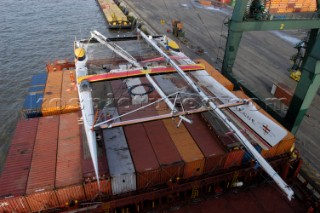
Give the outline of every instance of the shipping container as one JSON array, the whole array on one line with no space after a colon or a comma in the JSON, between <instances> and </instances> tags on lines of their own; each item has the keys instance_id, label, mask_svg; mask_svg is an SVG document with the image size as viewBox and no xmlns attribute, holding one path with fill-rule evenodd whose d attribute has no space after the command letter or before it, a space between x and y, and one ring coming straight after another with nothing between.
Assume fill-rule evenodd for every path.
<instances>
[{"instance_id":1,"label":"shipping container","mask_svg":"<svg viewBox=\"0 0 320 213\"><path fill-rule=\"evenodd\" d=\"M30 209L25 197L19 196L18 197L6 198L1 199L0 202L0 212L6 213L7 212L14 212L25 213L30 212Z\"/></svg>"},{"instance_id":2,"label":"shipping container","mask_svg":"<svg viewBox=\"0 0 320 213\"><path fill-rule=\"evenodd\" d=\"M43 93L33 93L27 95L24 102L22 111L24 114L26 118L33 118L42 116L41 109L42 104L44 96Z\"/></svg>"},{"instance_id":3,"label":"shipping container","mask_svg":"<svg viewBox=\"0 0 320 213\"><path fill-rule=\"evenodd\" d=\"M82 144L81 155L82 175L84 179L85 182L89 182L94 181L96 180L96 176L92 160L87 141L83 125L82 124L81 140ZM104 179L108 179L110 175L109 174L107 161L106 156L105 148L103 142L97 140L98 144L97 149L98 161L99 175L99 179L103 180Z\"/></svg>"},{"instance_id":4,"label":"shipping container","mask_svg":"<svg viewBox=\"0 0 320 213\"><path fill-rule=\"evenodd\" d=\"M151 144L155 153L161 168L161 183L173 182L177 180L182 178L183 173L184 163L178 151L162 121L154 121L148 122L143 124L144 127Z\"/></svg>"},{"instance_id":5,"label":"shipping container","mask_svg":"<svg viewBox=\"0 0 320 213\"><path fill-rule=\"evenodd\" d=\"M246 149L243 157L242 164L244 164L248 163L252 161L255 161L255 159L251 153L247 150ZM261 153L262 149L258 144L255 144L254 147L258 152L259 153Z\"/></svg>"},{"instance_id":6,"label":"shipping container","mask_svg":"<svg viewBox=\"0 0 320 213\"><path fill-rule=\"evenodd\" d=\"M195 114L190 117L190 119L194 122L191 124L184 122L184 124L192 137L202 152L205 157L205 160L204 173L207 173L215 171L223 168L225 159L227 154L223 149L219 143L219 139L218 138L214 133L210 131L206 124L199 114Z\"/></svg>"},{"instance_id":7,"label":"shipping container","mask_svg":"<svg viewBox=\"0 0 320 213\"><path fill-rule=\"evenodd\" d=\"M13 136L4 167L2 173L0 177L0 197L20 196L25 194L30 166L31 166L32 154L34 146L38 124L38 118L34 118L27 120L21 120L17 123L14 135Z\"/></svg>"},{"instance_id":8,"label":"shipping container","mask_svg":"<svg viewBox=\"0 0 320 213\"><path fill-rule=\"evenodd\" d=\"M230 91L232 91L234 88L234 86L232 82L224 76L212 66L205 60L203 59L197 59L193 60L197 63L202 64L205 66L205 69L208 74L221 84Z\"/></svg>"},{"instance_id":9,"label":"shipping container","mask_svg":"<svg viewBox=\"0 0 320 213\"><path fill-rule=\"evenodd\" d=\"M136 177L134 165L132 160L126 139L122 127L116 127L118 128L107 129L103 130L103 136L107 154L107 160L109 168L111 178L112 192L114 195L136 190ZM114 116L118 116L117 110L113 108L110 108L115 112Z\"/></svg>"},{"instance_id":10,"label":"shipping container","mask_svg":"<svg viewBox=\"0 0 320 213\"><path fill-rule=\"evenodd\" d=\"M44 210L50 209L54 209L59 207L59 203L57 199L57 195L56 195L55 191L46 191L44 192L40 192L28 195L29 196L26 196L27 201L32 212L40 212Z\"/></svg>"},{"instance_id":11,"label":"shipping container","mask_svg":"<svg viewBox=\"0 0 320 213\"><path fill-rule=\"evenodd\" d=\"M85 195L86 193L87 200L93 201L102 193L104 194L102 195L107 195L107 196L112 194L111 187L111 185L110 180L101 180L100 183L100 190L99 192L98 182L96 181L87 183L84 185Z\"/></svg>"},{"instance_id":12,"label":"shipping container","mask_svg":"<svg viewBox=\"0 0 320 213\"><path fill-rule=\"evenodd\" d=\"M28 180L26 193L31 194L37 192L37 191L52 190L54 189L55 178L55 174L57 155L57 147L59 127L59 116L48 116L39 118L39 123L34 147L33 152L32 160Z\"/></svg>"},{"instance_id":13,"label":"shipping container","mask_svg":"<svg viewBox=\"0 0 320 213\"><path fill-rule=\"evenodd\" d=\"M292 133L287 130L287 134L277 145L273 147L268 150L263 150L261 151L261 155L266 158L271 158L284 153L289 153L295 141L295 137ZM259 112L260 112L277 124L284 128L283 126L270 115L264 110L258 107L258 105L254 103L256 107L260 109ZM249 98L244 92L240 91L235 91L233 92L237 97L245 99L249 99Z\"/></svg>"},{"instance_id":14,"label":"shipping container","mask_svg":"<svg viewBox=\"0 0 320 213\"><path fill-rule=\"evenodd\" d=\"M74 70L68 70L63 71L63 78L61 94L61 113L66 113L79 111L80 109L78 94L76 83L76 75Z\"/></svg>"},{"instance_id":15,"label":"shipping container","mask_svg":"<svg viewBox=\"0 0 320 213\"><path fill-rule=\"evenodd\" d=\"M58 189L56 190L56 194L60 205L61 207L66 206L73 202L78 203L78 201L82 201L87 199L86 198L84 187L81 183L80 185L69 186L64 188Z\"/></svg>"},{"instance_id":16,"label":"shipping container","mask_svg":"<svg viewBox=\"0 0 320 213\"><path fill-rule=\"evenodd\" d=\"M125 133L131 154L135 166L137 186L137 189L141 189L151 187L160 183L161 179L161 169L147 135L144 128L142 124L136 124L132 125L123 127Z\"/></svg>"},{"instance_id":17,"label":"shipping container","mask_svg":"<svg viewBox=\"0 0 320 213\"><path fill-rule=\"evenodd\" d=\"M131 105L132 101L131 102L131 97L129 93L126 85L123 80L112 80L111 83L112 88L113 92L113 96L114 100L116 106L120 107L123 106L127 106Z\"/></svg>"},{"instance_id":18,"label":"shipping container","mask_svg":"<svg viewBox=\"0 0 320 213\"><path fill-rule=\"evenodd\" d=\"M32 76L31 83L31 87L38 86L44 86L46 83L48 75L46 72L41 73L37 74L36 74Z\"/></svg>"},{"instance_id":19,"label":"shipping container","mask_svg":"<svg viewBox=\"0 0 320 213\"><path fill-rule=\"evenodd\" d=\"M204 167L205 159L199 148L190 135L184 125L185 124L181 124L177 129L177 125L179 121L178 119L164 119L163 122L166 128L169 133L171 138L185 163L183 175L183 178L189 178L193 176L197 176L202 174L203 172Z\"/></svg>"},{"instance_id":20,"label":"shipping container","mask_svg":"<svg viewBox=\"0 0 320 213\"><path fill-rule=\"evenodd\" d=\"M30 94L34 94L38 93L43 94L45 89L45 86L43 85L39 85L35 86L29 87L28 92Z\"/></svg>"},{"instance_id":21,"label":"shipping container","mask_svg":"<svg viewBox=\"0 0 320 213\"><path fill-rule=\"evenodd\" d=\"M146 90L142 84L139 78L128 78L124 80L124 81L126 85L130 95L131 95L132 105L143 104L148 103L148 95L146 94Z\"/></svg>"},{"instance_id":22,"label":"shipping container","mask_svg":"<svg viewBox=\"0 0 320 213\"><path fill-rule=\"evenodd\" d=\"M227 169L232 167L241 166L243 158L245 151L241 149L237 150L234 150L227 153L226 159L224 165L223 169Z\"/></svg>"},{"instance_id":23,"label":"shipping container","mask_svg":"<svg viewBox=\"0 0 320 213\"><path fill-rule=\"evenodd\" d=\"M277 85L273 85L271 93L277 98L279 98L282 102L288 106L290 105L294 91L286 85L282 83L278 83Z\"/></svg>"},{"instance_id":24,"label":"shipping container","mask_svg":"<svg viewBox=\"0 0 320 213\"><path fill-rule=\"evenodd\" d=\"M56 176L55 187L59 188L71 185L82 183L81 158L81 149L80 132L80 128L78 122L79 117L78 113L70 113L68 114L64 114L60 115L59 137L58 140L57 162L56 171Z\"/></svg>"},{"instance_id":25,"label":"shipping container","mask_svg":"<svg viewBox=\"0 0 320 213\"><path fill-rule=\"evenodd\" d=\"M63 73L64 72L61 71L57 72L49 72L46 84L46 86L44 94L44 99L42 103L42 106L41 111L43 116L53 115L60 114L61 112L61 97L62 77Z\"/></svg>"}]
</instances>

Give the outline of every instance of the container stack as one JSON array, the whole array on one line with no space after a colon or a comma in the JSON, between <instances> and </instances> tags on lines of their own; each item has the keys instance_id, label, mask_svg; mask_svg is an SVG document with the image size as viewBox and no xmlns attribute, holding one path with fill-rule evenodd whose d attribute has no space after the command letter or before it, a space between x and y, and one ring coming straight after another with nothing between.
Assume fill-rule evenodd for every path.
<instances>
[{"instance_id":1,"label":"container stack","mask_svg":"<svg viewBox=\"0 0 320 213\"><path fill-rule=\"evenodd\" d=\"M6 163L0 177L0 198L3 198L8 205L4 206L4 211L13 212L11 211L27 212L29 211L26 199L22 196L25 194L26 190L29 171L31 164L34 145L36 138L37 130L39 121L37 117L32 119L19 121L12 139L11 145L7 156Z\"/></svg>"},{"instance_id":2,"label":"container stack","mask_svg":"<svg viewBox=\"0 0 320 213\"><path fill-rule=\"evenodd\" d=\"M299 0L295 1L289 0L273 0L271 1L267 1L266 6L267 9L269 9L269 13L273 13L271 14L278 13L291 13L310 12L315 12L317 9L317 0Z\"/></svg>"},{"instance_id":3,"label":"container stack","mask_svg":"<svg viewBox=\"0 0 320 213\"><path fill-rule=\"evenodd\" d=\"M44 95L44 91L47 79L47 73L41 73L33 76L32 77L31 83L26 97L24 102L22 111L25 117L28 118L40 117L42 115L41 112L41 106L43 101Z\"/></svg>"},{"instance_id":4,"label":"container stack","mask_svg":"<svg viewBox=\"0 0 320 213\"><path fill-rule=\"evenodd\" d=\"M116 127L118 128L107 129L103 130L103 135L107 156L107 160L111 178L112 192L113 195L120 194L136 190L136 178L135 169L125 135L122 127ZM114 112L114 116L118 115L116 108L109 108L110 111Z\"/></svg>"}]
</instances>

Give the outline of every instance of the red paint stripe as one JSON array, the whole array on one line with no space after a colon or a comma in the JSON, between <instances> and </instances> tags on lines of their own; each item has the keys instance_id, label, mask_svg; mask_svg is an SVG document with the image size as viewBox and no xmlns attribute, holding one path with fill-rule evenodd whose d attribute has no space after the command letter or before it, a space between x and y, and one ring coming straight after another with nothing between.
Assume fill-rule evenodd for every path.
<instances>
[{"instance_id":1,"label":"red paint stripe","mask_svg":"<svg viewBox=\"0 0 320 213\"><path fill-rule=\"evenodd\" d=\"M129 77L141 75L144 75L147 71L149 74L153 74L168 73L177 71L172 67L159 67L157 68L153 68L148 70L136 69L138 70L123 71L115 73L108 73L92 76L85 79L89 81L90 82L94 82L98 81L115 79ZM193 70L200 70L204 68L203 66L199 65L183 65L179 67L184 71Z\"/></svg>"}]
</instances>

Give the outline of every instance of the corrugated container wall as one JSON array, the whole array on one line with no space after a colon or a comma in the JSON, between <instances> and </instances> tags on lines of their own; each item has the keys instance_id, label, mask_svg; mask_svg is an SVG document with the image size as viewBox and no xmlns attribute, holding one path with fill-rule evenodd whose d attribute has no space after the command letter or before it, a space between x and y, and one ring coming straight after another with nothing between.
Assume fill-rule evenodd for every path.
<instances>
[{"instance_id":1,"label":"corrugated container wall","mask_svg":"<svg viewBox=\"0 0 320 213\"><path fill-rule=\"evenodd\" d=\"M55 177L55 173L57 154L57 146L59 126L59 116L48 116L39 118L39 123L33 153L31 167L28 180L27 189L26 193L29 194L34 193L38 191L50 190L54 189Z\"/></svg>"},{"instance_id":2,"label":"corrugated container wall","mask_svg":"<svg viewBox=\"0 0 320 213\"><path fill-rule=\"evenodd\" d=\"M84 185L85 193L88 201L89 200L94 200L100 193L101 192L105 195L111 195L112 193L111 188L111 184L109 180L101 180L100 183L100 192L98 186L97 181L89 183L87 183Z\"/></svg>"},{"instance_id":3,"label":"corrugated container wall","mask_svg":"<svg viewBox=\"0 0 320 213\"><path fill-rule=\"evenodd\" d=\"M32 158L32 154L34 146L38 124L39 120L36 118L26 120L20 120L17 125L15 130L7 157L5 166L0 177L0 197L16 196L20 196L24 194L26 190L28 176Z\"/></svg>"},{"instance_id":4,"label":"corrugated container wall","mask_svg":"<svg viewBox=\"0 0 320 213\"><path fill-rule=\"evenodd\" d=\"M192 124L191 124L184 122L184 124L202 152L206 159L205 162L204 173L206 173L221 169L222 169L224 164L227 153L224 151L219 143L219 139L212 133L199 114L194 114L191 118L193 122Z\"/></svg>"},{"instance_id":5,"label":"corrugated container wall","mask_svg":"<svg viewBox=\"0 0 320 213\"><path fill-rule=\"evenodd\" d=\"M84 187L81 183L81 185L69 186L65 188L59 189L56 190L56 193L60 206L64 206L68 205L71 201L79 201L86 200L85 189L84 191Z\"/></svg>"},{"instance_id":6,"label":"corrugated container wall","mask_svg":"<svg viewBox=\"0 0 320 213\"><path fill-rule=\"evenodd\" d=\"M165 183L174 181L178 179L182 178L183 173L184 163L178 151L162 121L154 121L152 122L148 122L143 124L144 127L151 144L155 153L162 170L161 175L161 183Z\"/></svg>"},{"instance_id":7,"label":"corrugated container wall","mask_svg":"<svg viewBox=\"0 0 320 213\"><path fill-rule=\"evenodd\" d=\"M59 133L58 146L57 161L56 174L56 178L55 187L59 188L71 185L82 183L81 158L80 128L78 122L79 117L77 113L71 113L65 114L60 115L60 122Z\"/></svg>"},{"instance_id":8,"label":"corrugated container wall","mask_svg":"<svg viewBox=\"0 0 320 213\"><path fill-rule=\"evenodd\" d=\"M137 189L147 188L160 183L161 179L161 170L158 162L152 147L147 136L142 124L137 124L133 125L124 127L124 130L130 150L135 167L136 173L137 185Z\"/></svg>"},{"instance_id":9,"label":"corrugated container wall","mask_svg":"<svg viewBox=\"0 0 320 213\"><path fill-rule=\"evenodd\" d=\"M177 129L176 124L180 121L177 119L165 119L167 120L163 120L164 124L180 154L185 163L184 169L183 178L188 178L194 176L201 175L203 172L204 167L205 159L199 148L192 138L183 124L181 124Z\"/></svg>"},{"instance_id":10,"label":"corrugated container wall","mask_svg":"<svg viewBox=\"0 0 320 213\"><path fill-rule=\"evenodd\" d=\"M40 192L26 196L27 201L33 213L34 212L40 212L46 209L51 209L59 207L59 203L56 196L55 191L47 191L45 192Z\"/></svg>"},{"instance_id":11,"label":"corrugated container wall","mask_svg":"<svg viewBox=\"0 0 320 213\"><path fill-rule=\"evenodd\" d=\"M107 160L109 167L110 174L111 178L112 192L114 195L136 190L136 177L134 165L132 160L126 139L122 127L116 127L118 128L106 129L103 132L103 136L107 154ZM118 116L117 110L114 108L109 109L115 112L114 116Z\"/></svg>"},{"instance_id":12,"label":"corrugated container wall","mask_svg":"<svg viewBox=\"0 0 320 213\"><path fill-rule=\"evenodd\" d=\"M24 102L22 111L25 115L26 118L33 118L42 116L41 109L42 104L44 96L43 92L41 93L29 93L26 97Z\"/></svg>"},{"instance_id":13,"label":"corrugated container wall","mask_svg":"<svg viewBox=\"0 0 320 213\"><path fill-rule=\"evenodd\" d=\"M18 197L8 198L0 200L0 212L3 213L10 212L14 212L25 213L30 212L30 210L29 206L25 197L20 196Z\"/></svg>"},{"instance_id":14,"label":"corrugated container wall","mask_svg":"<svg viewBox=\"0 0 320 213\"><path fill-rule=\"evenodd\" d=\"M61 94L61 108L62 112L60 113L66 113L79 111L80 109L79 101L76 83L75 82L75 71L73 70L66 70L64 71L63 72L63 78Z\"/></svg>"},{"instance_id":15,"label":"corrugated container wall","mask_svg":"<svg viewBox=\"0 0 320 213\"><path fill-rule=\"evenodd\" d=\"M61 112L61 95L62 77L63 73L64 72L61 71L57 72L49 72L45 90L44 94L44 98L41 111L43 116L53 115L60 114Z\"/></svg>"}]
</instances>

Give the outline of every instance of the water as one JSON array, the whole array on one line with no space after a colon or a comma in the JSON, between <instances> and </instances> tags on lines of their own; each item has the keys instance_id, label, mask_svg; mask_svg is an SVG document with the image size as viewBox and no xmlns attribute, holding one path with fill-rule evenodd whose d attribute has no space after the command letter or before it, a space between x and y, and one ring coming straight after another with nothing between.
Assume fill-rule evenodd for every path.
<instances>
[{"instance_id":1,"label":"water","mask_svg":"<svg viewBox=\"0 0 320 213\"><path fill-rule=\"evenodd\" d=\"M4 160L5 154L17 121L21 115L20 111L22 107L32 75L41 72L45 72L45 65L49 60L62 59L68 58L72 60L73 52L73 42L75 38L88 38L90 30L95 29L106 35L114 34L107 31L106 23L98 5L95 0L70 0L66 1L58 0L0 0L0 71L1 75L0 80L0 168L1 171L1 164Z\"/></svg>"}]
</instances>

